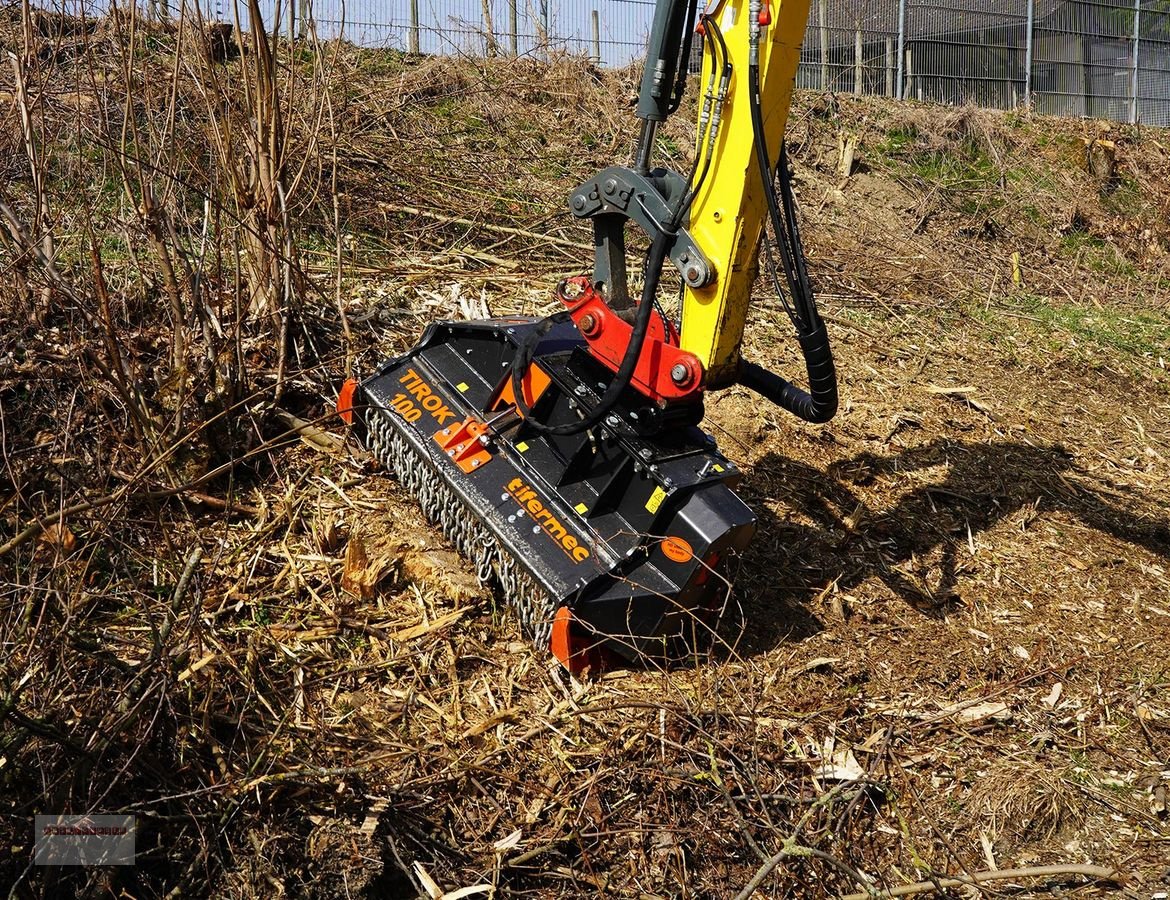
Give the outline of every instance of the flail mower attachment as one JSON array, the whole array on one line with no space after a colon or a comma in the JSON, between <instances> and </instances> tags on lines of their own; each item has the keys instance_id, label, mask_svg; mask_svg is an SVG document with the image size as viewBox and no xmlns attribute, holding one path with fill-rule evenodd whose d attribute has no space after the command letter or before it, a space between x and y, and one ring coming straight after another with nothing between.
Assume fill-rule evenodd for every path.
<instances>
[{"instance_id":1,"label":"flail mower attachment","mask_svg":"<svg viewBox=\"0 0 1170 900\"><path fill-rule=\"evenodd\" d=\"M595 406L614 375L587 351L585 338L565 315L553 321L519 318L433 323L410 353L384 363L374 375L343 393L340 411L353 421L359 437L420 503L426 514L475 566L481 582L495 582L537 645L546 646L572 671L598 670L618 659L678 659L708 638L728 595L728 582L719 574L729 555L746 547L755 529L755 514L731 491L739 472L696 425L702 415L702 404L664 411L630 388L597 427L576 435L548 434L547 426L577 422ZM520 381L524 404L517 406L512 371L519 347L528 341L532 358Z\"/></svg>"},{"instance_id":2,"label":"flail mower attachment","mask_svg":"<svg viewBox=\"0 0 1170 900\"><path fill-rule=\"evenodd\" d=\"M594 226L593 276L567 279L557 292L566 309L553 317L435 323L414 349L343 392L338 411L349 412L362 439L410 491L487 582L496 581L532 636L573 671L602 668L609 657L677 659L708 638L727 599L728 581L719 574L730 555L746 547L755 529L755 515L732 491L740 474L700 429L704 393L739 383L809 423L826 423L838 409L837 383L830 343L808 276L783 137L809 4L730 0L709 14L686 0L657 0L636 113L642 124L632 168L609 166L570 193L570 214ZM763 245L766 273L795 332L805 363L807 390L743 358L740 352ZM651 166L658 126L680 107L695 34L703 36L703 73L695 156L688 176ZM649 238L639 299L630 294L625 231L635 225ZM680 321L662 312L657 291L667 268L678 270Z\"/></svg>"}]
</instances>

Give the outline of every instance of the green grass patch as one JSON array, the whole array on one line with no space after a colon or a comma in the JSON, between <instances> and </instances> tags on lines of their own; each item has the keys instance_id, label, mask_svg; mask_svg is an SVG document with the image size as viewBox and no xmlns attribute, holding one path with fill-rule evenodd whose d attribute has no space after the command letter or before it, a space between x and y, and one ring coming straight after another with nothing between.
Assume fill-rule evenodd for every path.
<instances>
[{"instance_id":1,"label":"green grass patch","mask_svg":"<svg viewBox=\"0 0 1170 900\"><path fill-rule=\"evenodd\" d=\"M1170 319L1150 312L1091 307L1055 302L1049 298L1026 294L1016 297L1015 309L1033 318L1036 328L1064 332L1082 342L1136 356L1153 357L1170 353Z\"/></svg>"},{"instance_id":2,"label":"green grass patch","mask_svg":"<svg viewBox=\"0 0 1170 900\"><path fill-rule=\"evenodd\" d=\"M1131 277L1137 274L1135 265L1114 245L1095 235L1084 231L1072 231L1062 237L1059 246L1063 255L1073 260L1078 265L1101 274Z\"/></svg>"}]
</instances>

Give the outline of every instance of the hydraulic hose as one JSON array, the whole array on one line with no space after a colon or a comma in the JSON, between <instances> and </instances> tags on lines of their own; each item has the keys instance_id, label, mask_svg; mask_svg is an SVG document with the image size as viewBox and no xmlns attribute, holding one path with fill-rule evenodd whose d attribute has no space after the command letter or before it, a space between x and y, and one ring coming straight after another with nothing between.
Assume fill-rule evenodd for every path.
<instances>
[{"instance_id":1,"label":"hydraulic hose","mask_svg":"<svg viewBox=\"0 0 1170 900\"><path fill-rule=\"evenodd\" d=\"M829 339L808 280L796 217L795 203L782 144L780 157L783 209L776 193L775 176L768 151L760 92L759 21L753 17L749 63L749 103L757 158L772 227L778 248L792 306L789 310L805 362L809 386L807 391L753 363L741 360L740 383L805 421L816 424L827 422L836 414L839 401L836 373ZM755 0L751 5L754 16L758 16L759 3ZM768 240L766 227L761 235L764 242Z\"/></svg>"},{"instance_id":2,"label":"hydraulic hose","mask_svg":"<svg viewBox=\"0 0 1170 900\"><path fill-rule=\"evenodd\" d=\"M814 424L824 424L832 419L838 409L838 394L835 367L827 332L823 323L812 331L798 336L806 366L809 390L805 391L782 377L754 363L741 361L739 383L807 422Z\"/></svg>"},{"instance_id":3,"label":"hydraulic hose","mask_svg":"<svg viewBox=\"0 0 1170 900\"><path fill-rule=\"evenodd\" d=\"M670 247L696 193L692 190L680 197L668 223L654 236L645 261L645 277L641 298L636 310L630 339L618 369L590 414L578 421L555 426L546 425L532 418L530 408L523 397L522 376L532 363L539 340L551 329L554 323L565 320L566 314L560 313L542 321L518 349L511 368L511 380L517 408L532 428L541 434L566 436L582 433L599 425L615 407L622 393L629 387L648 334L651 317L657 310L657 291ZM637 154L636 168L648 170L656 123L653 116L647 115L643 120L643 129ZM697 8L692 6L683 21L686 35L678 62L680 69L688 63L693 29ZM686 72L683 68L666 115L676 110L685 88ZM694 182L698 164L697 157L688 182ZM668 35L665 44L672 40Z\"/></svg>"},{"instance_id":4,"label":"hydraulic hose","mask_svg":"<svg viewBox=\"0 0 1170 900\"><path fill-rule=\"evenodd\" d=\"M650 247L646 265L646 275L641 298L637 308L631 337L618 370L590 415L578 421L550 427L530 417L531 410L524 399L522 385L522 374L528 370L540 339L551 327L555 321L563 321L564 313L545 319L528 340L520 346L511 369L511 378L516 405L528 424L538 432L549 435L572 435L582 433L599 425L615 406L621 394L629 385L644 345L655 306L654 302L661 274L673 235L664 231L656 235Z\"/></svg>"}]
</instances>

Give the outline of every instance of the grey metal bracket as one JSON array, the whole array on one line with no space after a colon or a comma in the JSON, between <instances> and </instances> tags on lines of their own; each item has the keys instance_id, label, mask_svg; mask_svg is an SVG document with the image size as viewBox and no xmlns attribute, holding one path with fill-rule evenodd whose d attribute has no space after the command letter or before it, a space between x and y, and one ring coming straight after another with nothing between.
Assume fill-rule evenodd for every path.
<instances>
[{"instance_id":1,"label":"grey metal bracket","mask_svg":"<svg viewBox=\"0 0 1170 900\"><path fill-rule=\"evenodd\" d=\"M625 287L624 250L615 238L615 222L619 231L623 220L633 220L652 238L665 232L674 206L687 190L687 183L679 174L666 169L657 169L645 176L625 167L609 167L575 189L570 200L570 208L575 217L595 220L596 279ZM704 287L714 279L713 268L685 226L676 230L668 255L687 285L693 289ZM623 249L620 261L614 252ZM620 302L625 298L613 297Z\"/></svg>"}]
</instances>

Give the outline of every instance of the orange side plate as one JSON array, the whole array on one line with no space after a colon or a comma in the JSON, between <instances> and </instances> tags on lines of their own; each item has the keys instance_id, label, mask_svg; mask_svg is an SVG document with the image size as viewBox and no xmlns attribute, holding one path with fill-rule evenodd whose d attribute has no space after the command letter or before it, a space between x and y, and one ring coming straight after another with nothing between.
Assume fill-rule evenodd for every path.
<instances>
[{"instance_id":1,"label":"orange side plate","mask_svg":"<svg viewBox=\"0 0 1170 900\"><path fill-rule=\"evenodd\" d=\"M600 645L598 639L584 635L576 624L571 611L568 607L560 607L557 612L553 624L550 645L550 650L556 659L575 677L587 672L596 675L620 667L625 663L617 654Z\"/></svg>"}]
</instances>

